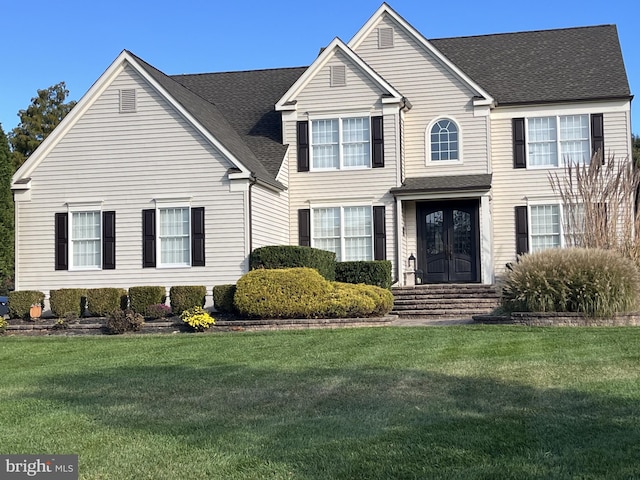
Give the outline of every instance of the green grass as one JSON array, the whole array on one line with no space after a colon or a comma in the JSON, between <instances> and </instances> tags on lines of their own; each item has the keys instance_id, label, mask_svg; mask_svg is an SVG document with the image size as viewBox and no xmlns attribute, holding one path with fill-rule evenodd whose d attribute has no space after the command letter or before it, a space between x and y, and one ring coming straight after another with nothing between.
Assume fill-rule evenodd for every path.
<instances>
[{"instance_id":1,"label":"green grass","mask_svg":"<svg viewBox=\"0 0 640 480\"><path fill-rule=\"evenodd\" d=\"M440 328L380 328L258 333L107 337L0 337L0 453L78 453L81 479L240 479L275 478L318 479L417 478L470 479L540 478L623 479L640 478L640 328L532 328L496 326L468 326Z\"/></svg>"}]
</instances>

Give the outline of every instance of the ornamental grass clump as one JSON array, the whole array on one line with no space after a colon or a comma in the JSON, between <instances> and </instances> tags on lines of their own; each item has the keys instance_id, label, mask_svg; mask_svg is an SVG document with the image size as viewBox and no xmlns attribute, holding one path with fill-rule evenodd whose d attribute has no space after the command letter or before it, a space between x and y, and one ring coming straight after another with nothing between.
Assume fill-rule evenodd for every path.
<instances>
[{"instance_id":1,"label":"ornamental grass clump","mask_svg":"<svg viewBox=\"0 0 640 480\"><path fill-rule=\"evenodd\" d=\"M512 265L506 276L502 289L502 306L506 312L574 312L596 317L606 317L621 313L626 313L638 310L638 294L640 290L640 275L634 263L617 252L609 250L576 248L552 249L521 256L518 263Z\"/></svg>"},{"instance_id":2,"label":"ornamental grass clump","mask_svg":"<svg viewBox=\"0 0 640 480\"><path fill-rule=\"evenodd\" d=\"M201 306L197 306L190 309L185 310L181 313L181 317L182 321L188 325L196 331L202 331L206 330L215 324L215 319L208 314Z\"/></svg>"}]
</instances>

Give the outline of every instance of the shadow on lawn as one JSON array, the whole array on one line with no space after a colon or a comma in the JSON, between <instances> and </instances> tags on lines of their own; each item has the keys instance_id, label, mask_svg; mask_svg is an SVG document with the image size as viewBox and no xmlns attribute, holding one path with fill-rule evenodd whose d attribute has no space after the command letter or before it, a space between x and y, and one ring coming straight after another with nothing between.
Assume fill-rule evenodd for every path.
<instances>
[{"instance_id":1,"label":"shadow on lawn","mask_svg":"<svg viewBox=\"0 0 640 480\"><path fill-rule=\"evenodd\" d=\"M241 452L259 463L283 464L298 478L636 478L640 473L640 420L636 401L601 395L589 395L567 390L543 390L481 378L449 376L431 372L387 368L365 369L318 368L292 372L285 368L274 370L224 366L192 368L166 366L110 369L82 375L59 375L40 385L34 396L59 402L63 408L72 408L111 428L138 431L178 438L195 448L210 449L233 460Z\"/></svg>"}]
</instances>

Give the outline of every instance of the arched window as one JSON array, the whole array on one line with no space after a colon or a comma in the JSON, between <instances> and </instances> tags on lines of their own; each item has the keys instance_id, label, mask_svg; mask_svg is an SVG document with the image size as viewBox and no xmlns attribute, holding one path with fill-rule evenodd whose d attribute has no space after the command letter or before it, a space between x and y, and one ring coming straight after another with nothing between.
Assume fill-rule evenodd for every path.
<instances>
[{"instance_id":1,"label":"arched window","mask_svg":"<svg viewBox=\"0 0 640 480\"><path fill-rule=\"evenodd\" d=\"M432 127L430 133L431 157L431 161L456 161L460 160L459 151L459 129L455 122L449 119L439 119Z\"/></svg>"}]
</instances>

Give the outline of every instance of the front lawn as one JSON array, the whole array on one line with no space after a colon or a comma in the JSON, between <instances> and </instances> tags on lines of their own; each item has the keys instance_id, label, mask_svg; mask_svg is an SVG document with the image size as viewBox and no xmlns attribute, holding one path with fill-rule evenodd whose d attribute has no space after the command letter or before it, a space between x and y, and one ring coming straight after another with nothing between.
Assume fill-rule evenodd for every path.
<instances>
[{"instance_id":1,"label":"front lawn","mask_svg":"<svg viewBox=\"0 0 640 480\"><path fill-rule=\"evenodd\" d=\"M577 478L640 479L640 328L536 328L493 326L463 326L442 328L374 328L257 333L106 337L0 337L0 453L79 454L80 479L148 479L159 480L283 478L316 479L419 478L468 479Z\"/></svg>"}]
</instances>

